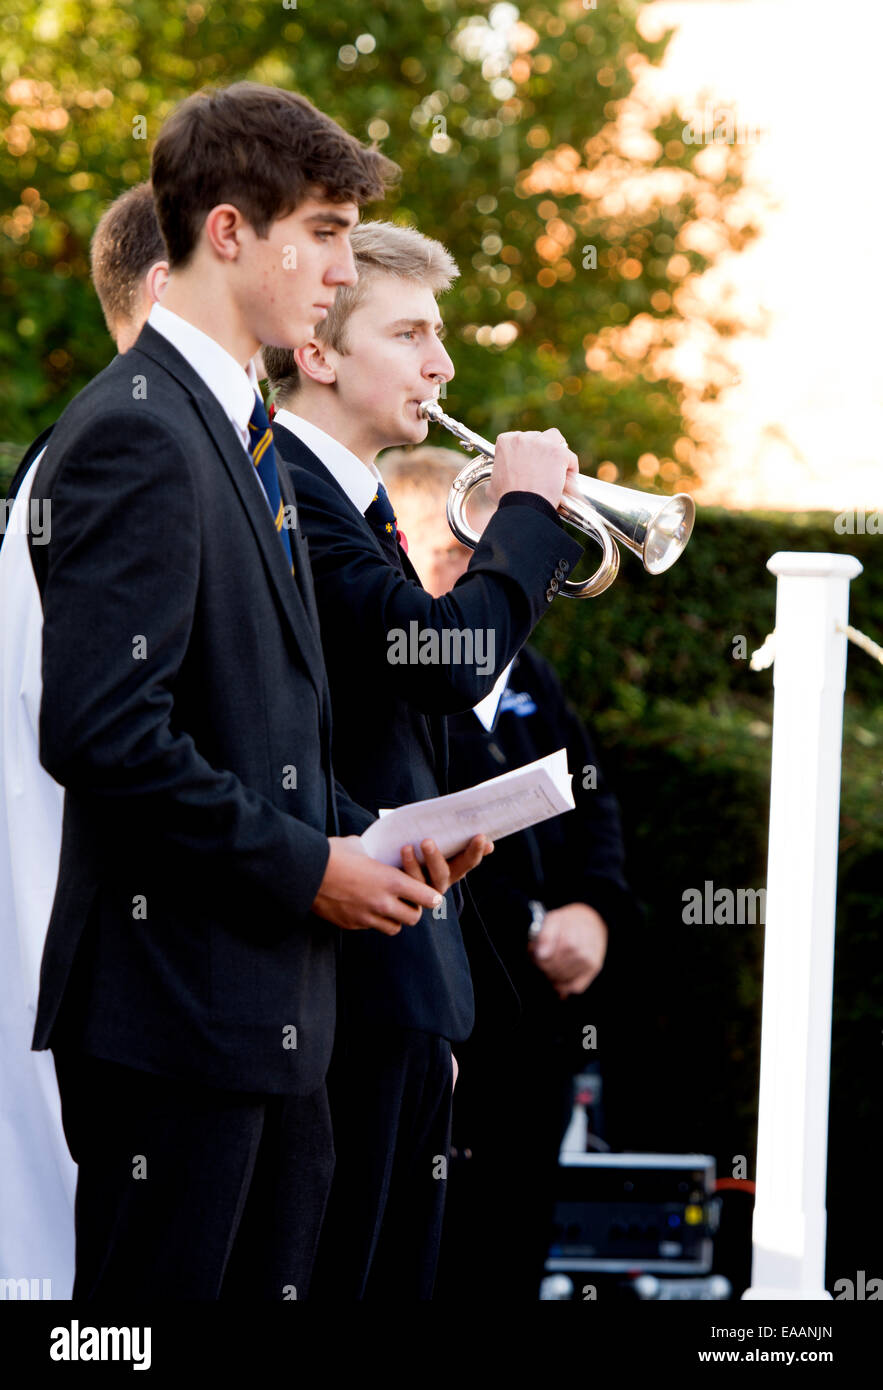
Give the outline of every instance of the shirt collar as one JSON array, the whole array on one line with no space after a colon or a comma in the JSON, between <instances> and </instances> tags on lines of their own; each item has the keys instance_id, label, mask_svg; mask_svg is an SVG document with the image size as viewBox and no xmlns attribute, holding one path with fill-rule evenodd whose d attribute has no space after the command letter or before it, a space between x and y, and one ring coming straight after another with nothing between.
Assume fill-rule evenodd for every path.
<instances>
[{"instance_id":1,"label":"shirt collar","mask_svg":"<svg viewBox=\"0 0 883 1390\"><path fill-rule=\"evenodd\" d=\"M214 339L191 323L158 303L154 303L147 321L182 354L216 397L237 431L245 447L248 448L248 424L255 404L255 394L259 392L257 375L252 361L244 368Z\"/></svg>"},{"instance_id":2,"label":"shirt collar","mask_svg":"<svg viewBox=\"0 0 883 1390\"><path fill-rule=\"evenodd\" d=\"M319 427L286 409L278 409L275 414L274 419L299 437L304 444L313 451L344 491L349 499L362 515L366 513L378 491L378 483L382 483L381 475L373 463L366 465L345 446Z\"/></svg>"}]
</instances>

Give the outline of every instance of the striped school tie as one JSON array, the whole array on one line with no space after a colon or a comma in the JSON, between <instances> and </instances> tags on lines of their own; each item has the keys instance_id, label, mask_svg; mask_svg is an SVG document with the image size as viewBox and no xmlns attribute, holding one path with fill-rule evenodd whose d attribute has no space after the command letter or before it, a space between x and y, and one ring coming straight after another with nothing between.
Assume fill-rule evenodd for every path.
<instances>
[{"instance_id":1,"label":"striped school tie","mask_svg":"<svg viewBox=\"0 0 883 1390\"><path fill-rule=\"evenodd\" d=\"M292 575L294 571L291 543L288 528L283 526L284 510L279 483L275 448L267 414L261 399L256 394L254 408L248 425L249 435L249 452L266 496Z\"/></svg>"}]
</instances>

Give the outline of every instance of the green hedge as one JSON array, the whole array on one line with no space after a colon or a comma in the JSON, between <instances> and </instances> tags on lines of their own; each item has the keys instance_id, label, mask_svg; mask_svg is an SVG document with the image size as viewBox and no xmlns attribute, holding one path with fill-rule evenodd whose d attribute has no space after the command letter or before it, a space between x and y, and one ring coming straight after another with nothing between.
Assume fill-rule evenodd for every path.
<instances>
[{"instance_id":1,"label":"green hedge","mask_svg":"<svg viewBox=\"0 0 883 1390\"><path fill-rule=\"evenodd\" d=\"M765 569L768 558L777 550L824 551L853 554L863 563L864 573L851 584L851 621L883 643L883 536L837 534L832 513L813 513L791 517L702 509L684 556L664 576L646 577L637 559L624 550L619 576L612 588L595 600L557 602L540 628L538 641L586 712L595 714L616 709L636 720L644 716L649 704L664 698L686 705L727 697L765 708L772 675L751 673L747 660L734 659L734 637L745 636L750 654L774 625L776 579ZM851 698L878 703L881 691L880 667L852 649L848 688ZM586 559L593 568L601 551L593 545Z\"/></svg>"},{"instance_id":2,"label":"green hedge","mask_svg":"<svg viewBox=\"0 0 883 1390\"><path fill-rule=\"evenodd\" d=\"M730 889L763 887L766 876L772 711L772 670L756 673L734 655L733 637L745 635L749 656L775 624L775 581L765 563L776 550L842 551L856 555L865 570L851 585L850 622L883 642L883 537L837 535L830 513L796 517L736 514L704 510L685 555L667 575L650 579L627 554L614 588L595 600L556 603L537 633L537 644L556 666L575 705L590 722L622 806L631 880L645 908L643 921L612 942L607 969L583 1002L584 1021L598 1024L609 1136L616 1147L710 1151L727 1177L738 1155L747 1155L749 1176L754 1177L763 947L762 926L691 926L682 922L683 892L708 880ZM883 915L883 668L850 644L844 727L829 1149L829 1283L863 1268L883 1275L883 1202L876 1191L863 1203L861 1223L855 1223L853 1195L865 1154L873 1153L883 1076L883 961L879 947Z\"/></svg>"},{"instance_id":3,"label":"green hedge","mask_svg":"<svg viewBox=\"0 0 883 1390\"><path fill-rule=\"evenodd\" d=\"M5 497L8 489L9 483L25 450L28 445L19 445L7 442L0 442L0 495Z\"/></svg>"}]
</instances>

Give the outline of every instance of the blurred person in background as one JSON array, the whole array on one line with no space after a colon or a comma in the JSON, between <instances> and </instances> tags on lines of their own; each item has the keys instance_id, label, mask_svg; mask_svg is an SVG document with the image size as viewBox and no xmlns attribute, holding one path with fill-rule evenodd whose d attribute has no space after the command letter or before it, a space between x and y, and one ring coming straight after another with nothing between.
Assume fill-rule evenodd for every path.
<instances>
[{"instance_id":1,"label":"blurred person in background","mask_svg":"<svg viewBox=\"0 0 883 1390\"><path fill-rule=\"evenodd\" d=\"M583 1046L585 1025L596 1024L586 992L604 966L609 936L634 916L634 904L624 876L624 851L617 803L606 783L590 736L571 708L552 668L529 645L522 648L489 697L472 710L448 717L451 792L481 781L566 747L577 809L496 842L495 853L470 873L469 884L475 904L522 1000L522 1019L515 1031L483 1026L480 1006L473 1037L458 1046L459 1076L453 1104L452 1157L436 1299L469 1303L500 1299L536 1300L549 1240L559 1148L573 1109L573 1075L596 1056ZM465 459L455 451L427 446L382 455L379 464L417 572L431 595L455 590L474 553L451 534L445 515L446 496ZM480 532L494 512L481 491L470 502L470 522ZM495 1293L490 1271L501 1274Z\"/></svg>"}]
</instances>

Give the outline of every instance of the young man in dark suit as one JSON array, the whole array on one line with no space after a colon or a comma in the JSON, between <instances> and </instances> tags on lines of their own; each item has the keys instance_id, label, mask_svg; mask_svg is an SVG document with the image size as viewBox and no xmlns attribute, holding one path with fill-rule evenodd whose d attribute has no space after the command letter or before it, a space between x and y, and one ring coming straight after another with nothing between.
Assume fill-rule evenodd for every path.
<instances>
[{"instance_id":1,"label":"young man in dark suit","mask_svg":"<svg viewBox=\"0 0 883 1390\"><path fill-rule=\"evenodd\" d=\"M54 1050L68 1144L78 1165L76 1297L208 1299L304 1297L331 1175L333 1152L324 1081L334 1035L337 927L397 933L440 897L425 881L374 862L337 829L362 830L372 818L336 789L331 770L329 700L310 577L290 486L279 474L251 360L262 340L291 348L307 340L339 288L355 279L348 237L361 203L380 194L393 168L294 93L244 83L187 99L164 124L153 150L152 182L171 269L168 287L133 348L99 375L65 410L38 469L33 493L52 502L51 541L30 551L44 609L40 750L42 765L66 790L59 875L44 955L33 1047Z\"/></svg>"},{"instance_id":2,"label":"young man in dark suit","mask_svg":"<svg viewBox=\"0 0 883 1390\"><path fill-rule=\"evenodd\" d=\"M342 296L309 344L294 354L264 349L269 381L279 391L274 433L279 454L291 466L309 546L332 694L335 764L352 795L375 811L446 791L445 713L476 704L524 641L582 551L555 519L565 477L577 465L559 432L500 436L494 482L504 498L462 584L438 600L424 591L401 543L374 461L381 448L425 439L427 428L416 407L452 375L435 296L449 285L457 269L444 247L409 228L367 222L352 233L359 281ZM474 969L498 969L502 988L510 988L481 928L461 933L457 898L448 893L443 912L425 913L416 929L394 941L345 941L342 974L342 1040L331 1082L337 1168L317 1265L315 1295L324 1298L427 1299L432 1294L443 1208L452 1082L451 1045L470 1035L474 1006L468 947ZM399 661L412 632L425 659ZM453 659L426 662L434 646Z\"/></svg>"}]
</instances>

